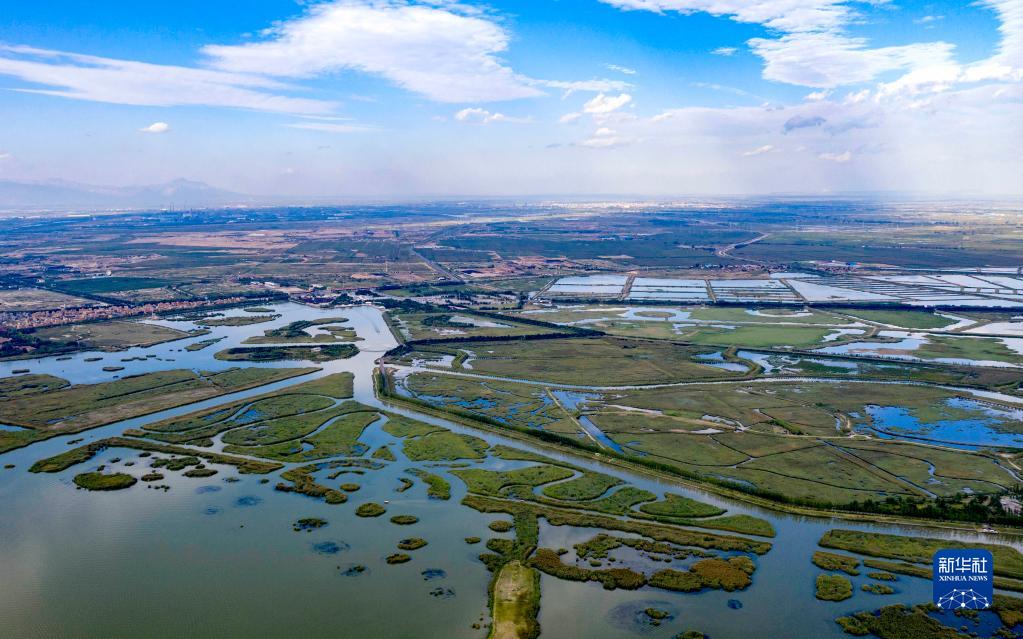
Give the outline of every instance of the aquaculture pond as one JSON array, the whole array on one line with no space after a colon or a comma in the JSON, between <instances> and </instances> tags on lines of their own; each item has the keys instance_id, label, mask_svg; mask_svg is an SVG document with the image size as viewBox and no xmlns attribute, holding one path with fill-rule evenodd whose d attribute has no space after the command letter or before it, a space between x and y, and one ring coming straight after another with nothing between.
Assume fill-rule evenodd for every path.
<instances>
[{"instance_id":1,"label":"aquaculture pond","mask_svg":"<svg viewBox=\"0 0 1023 639\"><path fill-rule=\"evenodd\" d=\"M379 355L396 345L379 309L368 307L322 310L284 303L272 308L281 317L264 324L213 327L212 334L121 353L98 353L109 362L131 357L120 375L176 368L223 370L231 366L269 365L216 360L213 354L293 321L341 316L361 339L355 357L316 364L320 372L34 444L0 455L0 573L6 586L0 601L0 634L15 637L288 637L485 638L490 617L487 590L491 575L478 557L491 539L514 540L518 531L492 522L512 518L463 505L470 470L512 473L537 464L523 456L541 455L562 471L546 479L564 497L585 472L601 472L607 496L632 490L699 500L703 508L759 518L776 531L774 538L709 529L704 532L771 544L765 553L700 548L722 560L749 556L754 571L747 586L731 591L712 587L688 594L653 587L607 590L598 581L573 581L542 573L539 621L544 637L670 637L693 628L713 638L748 636L809 638L845 636L834 618L895 603L916 604L930 599L930 581L903 575L891 583L895 593L882 596L860 590L871 581L867 569L852 577L853 598L837 603L815 599L815 579L823 571L810 562L819 540L832 528L1020 545L1015 538L941 529L904 528L793 516L757 508L674 483L659 481L593 460L578 458L385 404L374 396L372 375ZM269 474L240 474L235 467L214 461L171 469L152 460L169 456L116 445L59 472L28 473L36 461L171 418L276 391L344 371L354 375L352 399L376 414L357 438L352 455L323 459L307 477L345 496L342 504L274 488L302 464L289 461ZM565 550L564 563L592 569L576 548L604 530L600 526L558 525L539 518L538 547ZM115 378L83 353L62 361L50 358L17 362L16 366L86 384ZM647 573L659 569L686 570L702 557L683 553L658 560L629 542L609 551L615 562ZM144 479L124 490L94 491L75 488L74 476L101 468L104 474L129 474ZM478 440L406 434L393 427L404 418ZM189 351L186 344L213 337L224 338L211 347ZM587 399L582 392L557 396L573 406ZM167 324L191 330L196 324L184 320ZM614 532L625 540L642 538L636 532ZM439 459L457 446L459 459ZM245 423L255 418L244 408L239 411ZM499 454L498 444L521 453ZM277 362L278 366L310 365L306 362Z\"/></svg>"}]
</instances>

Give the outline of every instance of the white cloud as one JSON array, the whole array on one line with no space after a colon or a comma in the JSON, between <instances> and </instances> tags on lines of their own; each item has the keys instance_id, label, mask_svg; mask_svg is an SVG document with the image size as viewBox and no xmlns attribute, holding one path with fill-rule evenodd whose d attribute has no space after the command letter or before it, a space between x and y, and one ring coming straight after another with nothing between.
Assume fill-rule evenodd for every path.
<instances>
[{"instance_id":1,"label":"white cloud","mask_svg":"<svg viewBox=\"0 0 1023 639\"><path fill-rule=\"evenodd\" d=\"M621 184L622 191L637 192L632 186L649 183L652 192L795 192L871 190L998 193L1020 193L1018 175L1021 157L1017 140L1023 139L1023 118L1019 118L1019 105L1023 100L1023 83L953 88L938 94L880 96L871 91L865 99L849 101L842 96L786 105L727 107L687 107L666 110L655 116L613 121L599 126L613 128L614 135L590 135L575 146L604 148L621 155L613 168L628 174L628 180L603 171L596 187L609 191L612 184ZM793 135L798 135L799 153L786 153L784 162L763 161L791 148ZM858 159L869 154L870 162Z\"/></svg>"},{"instance_id":2,"label":"white cloud","mask_svg":"<svg viewBox=\"0 0 1023 639\"><path fill-rule=\"evenodd\" d=\"M4 160L12 158L12 155L9 153L0 152L0 160Z\"/></svg>"},{"instance_id":3,"label":"white cloud","mask_svg":"<svg viewBox=\"0 0 1023 639\"><path fill-rule=\"evenodd\" d=\"M451 0L336 0L312 3L301 16L280 22L262 32L262 40L238 45L208 45L202 48L204 68L157 64L0 44L0 76L11 76L39 86L19 90L76 99L130 105L163 106L194 105L243 108L294 114L324 114L336 111L337 103L290 95L300 88L281 80L294 81L356 71L381 77L398 86L438 102L489 102L543 96L545 89L597 92L623 91L632 85L618 80L551 80L530 78L513 71L500 57L511 39L507 31L488 13Z\"/></svg>"},{"instance_id":4,"label":"white cloud","mask_svg":"<svg viewBox=\"0 0 1023 639\"><path fill-rule=\"evenodd\" d=\"M634 69L614 64L606 64L605 67L610 70L615 71L627 75L634 75L638 72Z\"/></svg>"},{"instance_id":5,"label":"white cloud","mask_svg":"<svg viewBox=\"0 0 1023 639\"><path fill-rule=\"evenodd\" d=\"M572 112L564 115L559 118L559 123L564 124L575 122L581 118L583 114L579 112Z\"/></svg>"},{"instance_id":6,"label":"white cloud","mask_svg":"<svg viewBox=\"0 0 1023 639\"><path fill-rule=\"evenodd\" d=\"M827 99L831 94L831 90L822 90L820 91L812 92L806 95L804 99L811 102L818 102Z\"/></svg>"},{"instance_id":7,"label":"white cloud","mask_svg":"<svg viewBox=\"0 0 1023 639\"><path fill-rule=\"evenodd\" d=\"M579 146L590 148L600 148L604 149L609 148L625 146L634 142L635 140L631 138L612 135L601 135L595 134L595 135L578 143Z\"/></svg>"},{"instance_id":8,"label":"white cloud","mask_svg":"<svg viewBox=\"0 0 1023 639\"><path fill-rule=\"evenodd\" d=\"M754 99L760 102L769 102L767 99L737 87L723 85L715 83L695 82L693 86L732 94L748 98Z\"/></svg>"},{"instance_id":9,"label":"white cloud","mask_svg":"<svg viewBox=\"0 0 1023 639\"><path fill-rule=\"evenodd\" d=\"M528 118L520 118L508 116L502 113L489 111L485 109L476 107L477 108L466 108L459 111L454 114L455 121L482 124L488 124L496 122L523 123L529 122Z\"/></svg>"},{"instance_id":10,"label":"white cloud","mask_svg":"<svg viewBox=\"0 0 1023 639\"><path fill-rule=\"evenodd\" d=\"M141 132L156 134L161 134L166 132L170 130L170 125L165 122L155 122L138 130Z\"/></svg>"},{"instance_id":11,"label":"white cloud","mask_svg":"<svg viewBox=\"0 0 1023 639\"><path fill-rule=\"evenodd\" d=\"M234 73L169 65L154 64L27 47L0 44L0 75L15 77L27 82L49 88L26 88L21 91L82 100L130 105L161 106L194 105L242 108L287 113L323 113L331 111L336 105L326 101L292 97L282 94L291 88L279 82L253 74Z\"/></svg>"},{"instance_id":12,"label":"white cloud","mask_svg":"<svg viewBox=\"0 0 1023 639\"><path fill-rule=\"evenodd\" d=\"M600 0L623 9L656 11L657 12L674 11L682 13L704 12L716 16L728 16L737 22L761 24L775 30L788 32L809 31L840 27L849 19L851 12L843 0Z\"/></svg>"},{"instance_id":13,"label":"white cloud","mask_svg":"<svg viewBox=\"0 0 1023 639\"><path fill-rule=\"evenodd\" d=\"M394 84L438 102L499 101L543 95L529 80L518 75L498 57L508 47L509 35L497 23L462 5L449 2L415 2L400 0L340 0L335 2L315 4L301 17L280 23L265 32L265 41L226 46L212 45L202 48L213 67L232 72L255 73L288 78L306 78L351 70L382 76Z\"/></svg>"},{"instance_id":14,"label":"white cloud","mask_svg":"<svg viewBox=\"0 0 1023 639\"><path fill-rule=\"evenodd\" d=\"M710 52L715 55L726 56L733 56L739 50L735 47L722 46L724 47L718 47Z\"/></svg>"},{"instance_id":15,"label":"white cloud","mask_svg":"<svg viewBox=\"0 0 1023 639\"><path fill-rule=\"evenodd\" d=\"M535 84L550 88L565 90L565 98L576 92L602 92L623 91L633 87L630 83L616 80L594 79L595 80L573 81L563 81L537 80L533 81Z\"/></svg>"},{"instance_id":16,"label":"white cloud","mask_svg":"<svg viewBox=\"0 0 1023 639\"><path fill-rule=\"evenodd\" d=\"M604 115L609 114L623 107L632 101L632 96L628 94L624 93L617 96L609 96L601 93L596 96L584 104L583 109L584 113L596 115Z\"/></svg>"},{"instance_id":17,"label":"white cloud","mask_svg":"<svg viewBox=\"0 0 1023 639\"><path fill-rule=\"evenodd\" d=\"M606 126L601 126L596 129L588 138L578 143L577 146L592 148L611 148L625 146L638 141L636 138L628 135L622 135L616 130Z\"/></svg>"},{"instance_id":18,"label":"white cloud","mask_svg":"<svg viewBox=\"0 0 1023 639\"><path fill-rule=\"evenodd\" d=\"M763 25L772 31L772 35L751 39L748 44L765 62L763 78L792 84L821 88L830 88L870 81L886 72L904 69L914 69L945 61L951 58L952 45L940 42L871 48L866 39L847 35L845 28L860 17L852 7L854 0L600 0L606 3L628 10L673 11L685 14L699 12L730 18L737 22ZM730 47L722 47L713 53L731 55ZM984 0L989 3L1012 3L1020 0ZM886 0L869 0L864 4L883 4Z\"/></svg>"},{"instance_id":19,"label":"white cloud","mask_svg":"<svg viewBox=\"0 0 1023 639\"><path fill-rule=\"evenodd\" d=\"M1023 7L1018 0L981 0L982 4L988 6L997 13L1001 23L999 29L1002 36L1002 41L994 61L998 63L1009 65L1018 68L1023 66Z\"/></svg>"},{"instance_id":20,"label":"white cloud","mask_svg":"<svg viewBox=\"0 0 1023 639\"><path fill-rule=\"evenodd\" d=\"M819 159L840 163L846 163L852 159L852 155L851 151L847 150L841 153L825 152L818 155Z\"/></svg>"},{"instance_id":21,"label":"white cloud","mask_svg":"<svg viewBox=\"0 0 1023 639\"><path fill-rule=\"evenodd\" d=\"M954 47L944 42L916 44L869 49L866 40L829 32L813 33L792 33L776 39L754 38L749 43L754 52L765 60L763 78L791 84L825 89L871 81L879 75L891 71L920 68L949 61Z\"/></svg>"}]
</instances>

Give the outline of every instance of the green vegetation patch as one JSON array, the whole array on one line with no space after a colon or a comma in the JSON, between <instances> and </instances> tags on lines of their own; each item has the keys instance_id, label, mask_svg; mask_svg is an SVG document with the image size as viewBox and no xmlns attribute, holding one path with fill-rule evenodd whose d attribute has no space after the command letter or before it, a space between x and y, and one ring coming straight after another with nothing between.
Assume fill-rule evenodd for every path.
<instances>
[{"instance_id":1,"label":"green vegetation patch","mask_svg":"<svg viewBox=\"0 0 1023 639\"><path fill-rule=\"evenodd\" d=\"M993 608L1001 620L1003 624L1011 628L1023 622L1023 599L998 594L994 594Z\"/></svg>"},{"instance_id":2,"label":"green vegetation patch","mask_svg":"<svg viewBox=\"0 0 1023 639\"><path fill-rule=\"evenodd\" d=\"M451 493L451 488L450 483L443 477L417 468L413 468L405 471L418 477L427 484L427 494L430 499L446 500L450 499Z\"/></svg>"},{"instance_id":3,"label":"green vegetation patch","mask_svg":"<svg viewBox=\"0 0 1023 639\"><path fill-rule=\"evenodd\" d=\"M895 589L888 585L876 583L866 583L861 585L861 589L862 591L878 595L889 595L895 593Z\"/></svg>"},{"instance_id":4,"label":"green vegetation patch","mask_svg":"<svg viewBox=\"0 0 1023 639\"><path fill-rule=\"evenodd\" d=\"M547 465L537 465L509 471L495 471L480 469L457 469L451 472L466 484L470 492L486 495L498 496L503 488L514 485L529 486L537 486L571 477L576 473L564 467Z\"/></svg>"},{"instance_id":5,"label":"green vegetation patch","mask_svg":"<svg viewBox=\"0 0 1023 639\"><path fill-rule=\"evenodd\" d=\"M941 316L929 311L895 310L873 310L848 308L834 310L863 320L909 329L938 329L955 324L957 320Z\"/></svg>"},{"instance_id":6,"label":"green vegetation patch","mask_svg":"<svg viewBox=\"0 0 1023 639\"><path fill-rule=\"evenodd\" d=\"M395 515L390 518L391 522L397 525L412 525L418 523L419 519L418 517L411 515Z\"/></svg>"},{"instance_id":7,"label":"green vegetation patch","mask_svg":"<svg viewBox=\"0 0 1023 639\"><path fill-rule=\"evenodd\" d=\"M436 432L442 432L446 430L442 427L432 425L405 417L400 415L395 415L388 419L387 423L382 427L384 431L393 436L401 438L420 437Z\"/></svg>"},{"instance_id":8,"label":"green vegetation patch","mask_svg":"<svg viewBox=\"0 0 1023 639\"><path fill-rule=\"evenodd\" d=\"M315 369L232 368L218 373L197 372L184 369L147 373L95 384L67 386L46 392L20 395L0 400L0 410L5 422L33 429L29 436L29 442L64 434L74 433L115 422L153 413L305 374ZM0 453L28 442L16 440L25 431L0 431Z\"/></svg>"},{"instance_id":9,"label":"green vegetation patch","mask_svg":"<svg viewBox=\"0 0 1023 639\"><path fill-rule=\"evenodd\" d=\"M739 375L701 363L692 357L707 350L668 342L631 340L615 338L576 338L526 341L503 341L487 342L485 352L477 348L478 357L473 361L473 371L484 374L557 383L576 384L592 383L605 385L663 383L693 379L723 379Z\"/></svg>"},{"instance_id":10,"label":"green vegetation patch","mask_svg":"<svg viewBox=\"0 0 1023 639\"><path fill-rule=\"evenodd\" d=\"M185 346L185 350L189 352L193 352L202 350L223 340L225 337L218 337L194 342Z\"/></svg>"},{"instance_id":11,"label":"green vegetation patch","mask_svg":"<svg viewBox=\"0 0 1023 639\"><path fill-rule=\"evenodd\" d=\"M817 599L827 601L842 601L851 597L853 593L852 584L847 578L840 575L821 574L817 577L816 584L816 591L815 595Z\"/></svg>"},{"instance_id":12,"label":"green vegetation patch","mask_svg":"<svg viewBox=\"0 0 1023 639\"><path fill-rule=\"evenodd\" d=\"M627 532L642 535L658 541L699 548L764 554L772 548L769 542L680 528L651 522L630 520L592 513L560 509L534 503L512 501L469 494L462 500L463 504L484 513L507 513L517 517L515 526L519 526L519 517L543 517L550 524L556 526L570 526Z\"/></svg>"},{"instance_id":13,"label":"green vegetation patch","mask_svg":"<svg viewBox=\"0 0 1023 639\"><path fill-rule=\"evenodd\" d=\"M690 317L695 320L727 323L756 323L777 324L781 323L796 324L815 324L830 325L847 324L851 321L824 311L806 307L798 308L781 308L775 307L755 309L732 306L701 306L690 310Z\"/></svg>"},{"instance_id":14,"label":"green vegetation patch","mask_svg":"<svg viewBox=\"0 0 1023 639\"><path fill-rule=\"evenodd\" d=\"M682 560L692 556L703 557L713 556L704 551L641 538L612 536L605 533L599 533L592 538L573 546L579 559L606 559L611 551L622 546L626 546L648 554L653 558L655 555Z\"/></svg>"},{"instance_id":15,"label":"green vegetation patch","mask_svg":"<svg viewBox=\"0 0 1023 639\"><path fill-rule=\"evenodd\" d=\"M212 476L218 473L217 469L207 468L193 468L183 473L183 476L191 478L203 478Z\"/></svg>"},{"instance_id":16,"label":"green vegetation patch","mask_svg":"<svg viewBox=\"0 0 1023 639\"><path fill-rule=\"evenodd\" d=\"M1000 338L990 338L966 336L936 335L929 335L924 343L911 354L926 359L948 358L1003 362L1013 364L1019 363L1020 354L1006 345Z\"/></svg>"},{"instance_id":17,"label":"green vegetation patch","mask_svg":"<svg viewBox=\"0 0 1023 639\"><path fill-rule=\"evenodd\" d=\"M772 525L766 520L743 514L711 518L691 518L647 513L642 505L639 512L634 509L636 505L654 501L656 497L653 493L628 485L601 499L585 501L560 501L549 498L547 489L537 496L532 489L549 482L548 489L572 483L586 475L559 484L554 477L568 477L574 468L542 464L503 473L478 469L455 470L454 474L465 481L470 492L484 495L508 497L558 507L651 519L668 524L687 525L769 537L776 535ZM668 493L665 500L657 503L667 512L692 512L710 515L726 512L706 504ZM530 461L550 461L548 458L498 445L493 451L500 458Z\"/></svg>"},{"instance_id":18,"label":"green vegetation patch","mask_svg":"<svg viewBox=\"0 0 1023 639\"><path fill-rule=\"evenodd\" d=\"M128 474L120 473L105 474L101 472L88 472L76 475L73 479L74 483L79 487L87 490L96 491L109 491L126 489L136 484L137 482L136 478Z\"/></svg>"},{"instance_id":19,"label":"green vegetation patch","mask_svg":"<svg viewBox=\"0 0 1023 639\"><path fill-rule=\"evenodd\" d=\"M832 571L841 571L851 575L860 575L859 569L860 560L854 557L820 551L813 553L812 560L813 564L825 570Z\"/></svg>"},{"instance_id":20,"label":"green vegetation patch","mask_svg":"<svg viewBox=\"0 0 1023 639\"><path fill-rule=\"evenodd\" d=\"M688 520L664 518L655 518L659 521L682 524L706 528L774 538L776 532L772 524L767 520L745 514L738 514L708 519Z\"/></svg>"},{"instance_id":21,"label":"green vegetation patch","mask_svg":"<svg viewBox=\"0 0 1023 639\"><path fill-rule=\"evenodd\" d=\"M148 436L165 440L189 441L194 438L210 437L222 431L237 427L327 408L334 402L327 398L344 399L352 396L353 377L351 373L345 372L328 375L274 392L198 411L146 425L145 430L161 434Z\"/></svg>"},{"instance_id":22,"label":"green vegetation patch","mask_svg":"<svg viewBox=\"0 0 1023 639\"><path fill-rule=\"evenodd\" d=\"M277 418L262 420L243 427L230 430L222 438L225 444L240 446L256 446L273 444L304 436L312 432L331 419L344 413L343 409L324 410L332 407L334 403L329 398L316 396L293 396L265 400L264 405L274 402L283 403L285 399L290 400L292 414ZM235 419L228 423L238 425L246 422Z\"/></svg>"},{"instance_id":23,"label":"green vegetation patch","mask_svg":"<svg viewBox=\"0 0 1023 639\"><path fill-rule=\"evenodd\" d=\"M368 502L360 505L355 511L357 516L369 518L374 517L378 517L386 513L386 509L383 505L373 502Z\"/></svg>"},{"instance_id":24,"label":"green vegetation patch","mask_svg":"<svg viewBox=\"0 0 1023 639\"><path fill-rule=\"evenodd\" d=\"M447 339L455 340L469 338L477 339L487 337L495 338L528 336L558 332L558 328L517 321L514 317L481 315L465 311L453 312L427 312L413 308L413 304L405 302L406 308L393 307L388 311L396 320L403 334L411 341Z\"/></svg>"},{"instance_id":25,"label":"green vegetation patch","mask_svg":"<svg viewBox=\"0 0 1023 639\"><path fill-rule=\"evenodd\" d=\"M339 372L316 378L288 388L282 392L291 393L319 394L339 399L351 398L353 394L354 375L349 372Z\"/></svg>"},{"instance_id":26,"label":"green vegetation patch","mask_svg":"<svg viewBox=\"0 0 1023 639\"><path fill-rule=\"evenodd\" d=\"M424 372L417 372L404 379L405 388L416 397L434 407L440 407L448 411L489 420L492 425L508 425L526 428L541 428L545 431L579 433L579 427L545 389L530 384L468 378Z\"/></svg>"},{"instance_id":27,"label":"green vegetation patch","mask_svg":"<svg viewBox=\"0 0 1023 639\"><path fill-rule=\"evenodd\" d=\"M719 589L731 591L744 589L751 584L750 576L754 569L753 563L745 556L736 557L726 560L713 558L700 560L694 563L688 571L664 570L654 573L648 580L644 574L627 568L590 569L564 564L558 552L545 548L539 548L530 560L529 564L548 574L563 579L577 581L598 581L605 589L612 590L618 588L633 590L647 585L675 591L692 592L704 589Z\"/></svg>"},{"instance_id":28,"label":"green vegetation patch","mask_svg":"<svg viewBox=\"0 0 1023 639\"><path fill-rule=\"evenodd\" d=\"M297 532L302 531L310 531L324 527L328 525L327 521L321 518L302 518L293 523L293 530Z\"/></svg>"},{"instance_id":29,"label":"green vegetation patch","mask_svg":"<svg viewBox=\"0 0 1023 639\"><path fill-rule=\"evenodd\" d=\"M38 394L56 390L66 387L70 384L67 380L47 374L33 374L29 375L12 376L0 378L0 400L5 400L21 396Z\"/></svg>"},{"instance_id":30,"label":"green vegetation patch","mask_svg":"<svg viewBox=\"0 0 1023 639\"><path fill-rule=\"evenodd\" d=\"M639 510L648 514L660 517L670 517L691 518L710 517L723 514L725 510L712 505L672 493L665 493L665 500L640 505Z\"/></svg>"},{"instance_id":31,"label":"green vegetation patch","mask_svg":"<svg viewBox=\"0 0 1023 639\"><path fill-rule=\"evenodd\" d=\"M404 442L404 453L411 461L447 461L463 459L483 459L489 446L485 441L479 438L464 434L458 434L444 430L409 439Z\"/></svg>"},{"instance_id":32,"label":"green vegetation patch","mask_svg":"<svg viewBox=\"0 0 1023 639\"><path fill-rule=\"evenodd\" d=\"M298 320L279 328L265 330L263 335L250 337L244 340L243 344L278 344L301 343L324 343L347 342L359 340L353 329L339 325L347 322L347 318L339 317L337 318L324 318L313 320ZM324 332L319 332L314 335L308 334L307 329L321 326Z\"/></svg>"},{"instance_id":33,"label":"green vegetation patch","mask_svg":"<svg viewBox=\"0 0 1023 639\"><path fill-rule=\"evenodd\" d=\"M304 437L340 416L350 417L360 413L352 411L353 406L343 406L329 410L318 411L259 422L253 425L233 430L224 435L223 442L235 446L256 446L273 444ZM375 419L375 413L360 415L364 421ZM328 407L333 404L326 399Z\"/></svg>"},{"instance_id":34,"label":"green vegetation patch","mask_svg":"<svg viewBox=\"0 0 1023 639\"><path fill-rule=\"evenodd\" d=\"M866 567L873 568L891 573L901 574L928 580L932 578L932 571L929 565L925 566L903 562L895 562L876 559L865 559L863 563ZM994 581L995 588L1019 592L1023 592L1023 581L996 575Z\"/></svg>"},{"instance_id":35,"label":"green vegetation patch","mask_svg":"<svg viewBox=\"0 0 1023 639\"><path fill-rule=\"evenodd\" d=\"M677 338L693 344L730 347L734 346L752 348L810 348L822 345L825 336L835 331L828 327L763 325L757 326L739 326L732 328L718 326L700 325L702 326L685 327Z\"/></svg>"},{"instance_id":36,"label":"green vegetation patch","mask_svg":"<svg viewBox=\"0 0 1023 639\"><path fill-rule=\"evenodd\" d=\"M397 545L400 550L413 551L428 545L427 541L421 538L414 537L400 540Z\"/></svg>"},{"instance_id":37,"label":"green vegetation patch","mask_svg":"<svg viewBox=\"0 0 1023 639\"><path fill-rule=\"evenodd\" d=\"M648 491L631 486L626 486L605 497L597 500L577 503L577 507L597 512L618 515L633 514L635 505L656 500L656 495Z\"/></svg>"},{"instance_id":38,"label":"green vegetation patch","mask_svg":"<svg viewBox=\"0 0 1023 639\"><path fill-rule=\"evenodd\" d=\"M293 438L279 443L264 446L248 447L233 445L225 446L225 451L235 453L251 455L288 462L311 461L341 455L362 455L367 447L357 440L368 426L381 418L380 414L360 404L353 402L347 402L341 406L328 412L328 415L315 414L299 420L310 427L305 430L312 431L330 421L314 434L300 439L301 433L294 433ZM304 444L309 444L313 448L307 448Z\"/></svg>"},{"instance_id":39,"label":"green vegetation patch","mask_svg":"<svg viewBox=\"0 0 1023 639\"><path fill-rule=\"evenodd\" d=\"M237 347L223 350L216 353L215 358L219 360L234 361L269 362L291 360L309 361L318 363L350 358L356 355L359 351L353 344L329 344L321 346L277 346L255 347Z\"/></svg>"},{"instance_id":40,"label":"green vegetation patch","mask_svg":"<svg viewBox=\"0 0 1023 639\"><path fill-rule=\"evenodd\" d=\"M969 635L958 632L954 629L944 625L929 615L930 610L925 606L915 606L911 608L901 604L881 608L878 612L862 612L849 616L841 617L835 620L847 634L862 636L870 634L885 639L917 638L932 639L967 639Z\"/></svg>"},{"instance_id":41,"label":"green vegetation patch","mask_svg":"<svg viewBox=\"0 0 1023 639\"><path fill-rule=\"evenodd\" d=\"M739 556L726 559L709 558L697 561L690 567L690 571L699 577L704 587L729 591L743 589L749 586L751 582L750 576L754 571L755 567L752 561L747 556Z\"/></svg>"},{"instance_id":42,"label":"green vegetation patch","mask_svg":"<svg viewBox=\"0 0 1023 639\"><path fill-rule=\"evenodd\" d=\"M540 630L537 620L540 604L540 582L539 575L536 571L517 560L512 560L503 565L491 585L493 625L488 639L530 639L539 636Z\"/></svg>"},{"instance_id":43,"label":"green vegetation patch","mask_svg":"<svg viewBox=\"0 0 1023 639\"><path fill-rule=\"evenodd\" d=\"M199 325L211 327L219 327L223 326L234 327L250 325L269 322L277 319L281 315L273 314L268 315L231 316L227 317L215 317L202 319L197 322Z\"/></svg>"},{"instance_id":44,"label":"green vegetation patch","mask_svg":"<svg viewBox=\"0 0 1023 639\"><path fill-rule=\"evenodd\" d=\"M395 553L390 555L385 558L386 563L392 565L405 563L411 560L411 556L407 554L403 553Z\"/></svg>"},{"instance_id":45,"label":"green vegetation patch","mask_svg":"<svg viewBox=\"0 0 1023 639\"><path fill-rule=\"evenodd\" d=\"M198 451L186 448L124 437L112 437L96 441L34 463L29 470L34 473L45 472L49 473L60 472L77 464L91 460L100 452L109 448L124 448L189 457L196 460L200 457L212 463L236 466L241 473L264 474L280 469L282 464L241 458L214 452Z\"/></svg>"},{"instance_id":46,"label":"green vegetation patch","mask_svg":"<svg viewBox=\"0 0 1023 639\"><path fill-rule=\"evenodd\" d=\"M592 472L585 472L580 476L570 480L547 486L542 490L542 494L553 499L571 501L584 501L598 498L610 489L623 483L621 479L600 473Z\"/></svg>"},{"instance_id":47,"label":"green vegetation patch","mask_svg":"<svg viewBox=\"0 0 1023 639\"><path fill-rule=\"evenodd\" d=\"M1023 554L1014 548L1008 546L989 544L965 543L949 539L935 539L903 536L839 529L833 529L826 532L819 543L822 547L831 548L877 557L930 564L934 553L941 549L972 548L980 548L990 551L994 558L994 568L995 574L1016 578L1023 578Z\"/></svg>"},{"instance_id":48,"label":"green vegetation patch","mask_svg":"<svg viewBox=\"0 0 1023 639\"><path fill-rule=\"evenodd\" d=\"M326 503L335 505L347 502L347 497L344 493L318 483L312 475L323 468L319 463L310 465L291 469L281 474L282 479L289 483L281 482L275 485L275 490L283 492L294 492L325 501Z\"/></svg>"},{"instance_id":49,"label":"green vegetation patch","mask_svg":"<svg viewBox=\"0 0 1023 639\"><path fill-rule=\"evenodd\" d=\"M627 568L615 568L598 570L588 569L562 563L560 555L555 551L547 548L538 548L535 553L529 560L529 565L557 578L575 581L595 581L601 583L606 590L620 589L633 590L643 587L647 581L643 574Z\"/></svg>"}]
</instances>

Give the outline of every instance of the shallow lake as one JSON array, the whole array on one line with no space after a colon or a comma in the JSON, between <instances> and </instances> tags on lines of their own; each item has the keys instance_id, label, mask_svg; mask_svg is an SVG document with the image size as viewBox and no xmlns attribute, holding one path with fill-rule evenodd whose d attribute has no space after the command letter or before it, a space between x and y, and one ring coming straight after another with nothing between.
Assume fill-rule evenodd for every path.
<instances>
[{"instance_id":1,"label":"shallow lake","mask_svg":"<svg viewBox=\"0 0 1023 639\"><path fill-rule=\"evenodd\" d=\"M944 407L955 410L958 416L947 414L946 418L925 422L904 408L896 406L867 406L866 410L872 422L869 429L886 438L896 436L942 443L968 449L983 447L1023 447L1023 433L1014 432L998 427L1007 423L1023 423L1023 410L1012 410L991 406L975 400L957 397L945 400Z\"/></svg>"}]
</instances>

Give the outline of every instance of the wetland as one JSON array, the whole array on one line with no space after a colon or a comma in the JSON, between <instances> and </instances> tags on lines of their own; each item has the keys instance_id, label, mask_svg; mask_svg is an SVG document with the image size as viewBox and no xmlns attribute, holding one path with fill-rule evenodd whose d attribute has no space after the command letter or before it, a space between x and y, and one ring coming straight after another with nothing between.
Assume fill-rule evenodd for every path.
<instances>
[{"instance_id":1,"label":"wetland","mask_svg":"<svg viewBox=\"0 0 1023 639\"><path fill-rule=\"evenodd\" d=\"M471 369L439 357L447 347L437 344L385 358L386 376L376 360L399 346L379 307L320 308L280 302L258 325L241 321L208 326L212 333L131 350L124 371L104 371L94 351L18 362L32 372L0 378L2 434L46 434L2 454L16 468L0 477L0 494L10 516L0 520L0 571L25 585L0 602L0 622L17 636L118 636L144 624L156 636L331 635L327 628L352 627L381 638L410 636L487 637L575 636L610 637L741 636L754 621L765 636L842 637L846 627L881 628L861 613L884 608L884 622L917 623L920 612L891 613L893 603L912 611L931 596L927 559L940 546L986 543L1000 555L1002 593L1015 593L1021 546L1012 535L991 539L968 526L927 528L926 542L911 542L928 520L872 522L784 512L783 504L825 496L835 505L899 497L921 509L944 497L949 508L969 509L957 496L1000 494L1015 486L1016 394L1007 386L903 385L844 379L824 386L796 376L754 373L764 367L738 350L592 337L473 341ZM333 343L295 344L294 327L343 326L347 358L314 356ZM232 348L278 349L284 358L225 361L216 354ZM160 597L159 610L127 608L115 602L129 596ZM985 612L982 636L1017 626ZM66 602L43 621L33 611L53 599ZM381 615L380 603L418 611L415 616ZM926 612L927 622L951 629L962 621ZM182 332L194 330L194 320L156 320ZM803 620L796 628L783 612L798 600ZM884 407L897 407L909 417L884 419ZM746 363L740 372L711 365L721 361ZM777 495L779 508L753 500ZM217 348L187 348L216 338ZM996 399L971 395L968 390L996 393Z\"/></svg>"}]
</instances>

